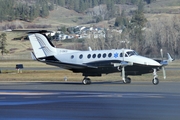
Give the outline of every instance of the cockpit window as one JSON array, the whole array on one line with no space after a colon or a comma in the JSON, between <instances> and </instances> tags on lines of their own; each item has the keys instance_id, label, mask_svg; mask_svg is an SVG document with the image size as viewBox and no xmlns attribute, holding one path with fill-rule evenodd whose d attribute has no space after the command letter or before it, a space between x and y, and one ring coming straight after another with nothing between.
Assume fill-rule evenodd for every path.
<instances>
[{"instance_id":1,"label":"cockpit window","mask_svg":"<svg viewBox=\"0 0 180 120\"><path fill-rule=\"evenodd\" d=\"M125 53L125 57L129 57L134 55L138 55L138 53L134 51L129 51ZM123 53L120 53L120 57L123 57Z\"/></svg>"},{"instance_id":2,"label":"cockpit window","mask_svg":"<svg viewBox=\"0 0 180 120\"><path fill-rule=\"evenodd\" d=\"M120 57L123 57L123 53L120 53ZM128 57L127 53L125 53L125 57Z\"/></svg>"},{"instance_id":3,"label":"cockpit window","mask_svg":"<svg viewBox=\"0 0 180 120\"><path fill-rule=\"evenodd\" d=\"M134 51L127 51L129 52L125 52L127 53L129 57L133 55L138 55L138 53Z\"/></svg>"}]
</instances>

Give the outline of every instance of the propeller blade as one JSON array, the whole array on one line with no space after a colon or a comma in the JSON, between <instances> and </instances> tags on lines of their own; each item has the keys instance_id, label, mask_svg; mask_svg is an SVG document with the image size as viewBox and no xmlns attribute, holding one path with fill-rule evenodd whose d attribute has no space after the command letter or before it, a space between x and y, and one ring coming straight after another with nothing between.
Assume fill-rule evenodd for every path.
<instances>
[{"instance_id":1,"label":"propeller blade","mask_svg":"<svg viewBox=\"0 0 180 120\"><path fill-rule=\"evenodd\" d=\"M162 60L163 62L163 51L164 50L160 49L160 52Z\"/></svg>"},{"instance_id":2,"label":"propeller blade","mask_svg":"<svg viewBox=\"0 0 180 120\"><path fill-rule=\"evenodd\" d=\"M123 60L124 62L125 55L124 48L122 51L123 56Z\"/></svg>"},{"instance_id":3,"label":"propeller blade","mask_svg":"<svg viewBox=\"0 0 180 120\"><path fill-rule=\"evenodd\" d=\"M163 75L164 79L166 79L166 74L165 67L162 67Z\"/></svg>"},{"instance_id":4,"label":"propeller blade","mask_svg":"<svg viewBox=\"0 0 180 120\"><path fill-rule=\"evenodd\" d=\"M125 79L125 69L123 65L122 70L122 79L125 83L126 82Z\"/></svg>"}]
</instances>

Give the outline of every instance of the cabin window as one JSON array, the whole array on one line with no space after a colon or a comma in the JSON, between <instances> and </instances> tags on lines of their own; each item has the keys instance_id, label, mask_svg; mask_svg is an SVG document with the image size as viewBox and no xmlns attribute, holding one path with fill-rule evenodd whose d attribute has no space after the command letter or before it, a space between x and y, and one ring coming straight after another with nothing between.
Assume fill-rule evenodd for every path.
<instances>
[{"instance_id":1,"label":"cabin window","mask_svg":"<svg viewBox=\"0 0 180 120\"><path fill-rule=\"evenodd\" d=\"M104 59L106 57L106 53L104 53L103 56Z\"/></svg>"},{"instance_id":2,"label":"cabin window","mask_svg":"<svg viewBox=\"0 0 180 120\"><path fill-rule=\"evenodd\" d=\"M109 52L108 57L111 57L112 55L112 53L110 53Z\"/></svg>"},{"instance_id":3,"label":"cabin window","mask_svg":"<svg viewBox=\"0 0 180 120\"><path fill-rule=\"evenodd\" d=\"M91 54L88 54L87 58L90 59L91 58Z\"/></svg>"},{"instance_id":4,"label":"cabin window","mask_svg":"<svg viewBox=\"0 0 180 120\"><path fill-rule=\"evenodd\" d=\"M98 54L98 58L101 58L101 54Z\"/></svg>"},{"instance_id":5,"label":"cabin window","mask_svg":"<svg viewBox=\"0 0 180 120\"><path fill-rule=\"evenodd\" d=\"M123 55L124 54L120 53L120 57L123 57Z\"/></svg>"},{"instance_id":6,"label":"cabin window","mask_svg":"<svg viewBox=\"0 0 180 120\"><path fill-rule=\"evenodd\" d=\"M75 58L74 57L74 55L71 55L71 59Z\"/></svg>"},{"instance_id":7,"label":"cabin window","mask_svg":"<svg viewBox=\"0 0 180 120\"><path fill-rule=\"evenodd\" d=\"M81 60L83 57L82 53L79 57Z\"/></svg>"},{"instance_id":8,"label":"cabin window","mask_svg":"<svg viewBox=\"0 0 180 120\"><path fill-rule=\"evenodd\" d=\"M91 57L96 58L96 54L92 54L94 55Z\"/></svg>"}]
</instances>

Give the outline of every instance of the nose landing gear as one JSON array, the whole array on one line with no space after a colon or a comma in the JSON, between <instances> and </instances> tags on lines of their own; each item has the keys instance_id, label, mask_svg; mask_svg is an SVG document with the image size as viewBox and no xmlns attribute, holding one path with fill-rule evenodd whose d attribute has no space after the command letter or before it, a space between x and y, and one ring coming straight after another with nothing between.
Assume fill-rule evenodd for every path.
<instances>
[{"instance_id":1,"label":"nose landing gear","mask_svg":"<svg viewBox=\"0 0 180 120\"><path fill-rule=\"evenodd\" d=\"M155 85L159 84L159 78L158 80L157 70L156 69L152 69L155 71L153 73L154 77L152 81L153 84Z\"/></svg>"}]
</instances>

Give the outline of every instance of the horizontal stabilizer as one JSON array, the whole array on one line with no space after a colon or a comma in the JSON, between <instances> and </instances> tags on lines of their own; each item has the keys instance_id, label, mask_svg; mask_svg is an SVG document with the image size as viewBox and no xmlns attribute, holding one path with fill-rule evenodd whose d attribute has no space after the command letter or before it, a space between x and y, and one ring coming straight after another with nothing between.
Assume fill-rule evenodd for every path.
<instances>
[{"instance_id":1,"label":"horizontal stabilizer","mask_svg":"<svg viewBox=\"0 0 180 120\"><path fill-rule=\"evenodd\" d=\"M37 59L33 52L31 52L31 56L32 60L37 60Z\"/></svg>"},{"instance_id":2,"label":"horizontal stabilizer","mask_svg":"<svg viewBox=\"0 0 180 120\"><path fill-rule=\"evenodd\" d=\"M19 29L15 29L10 31L11 33L12 31L15 32L24 32L29 34L32 33L42 33L40 34L44 33L51 32L53 31L41 30L37 30L27 29L17 30Z\"/></svg>"},{"instance_id":3,"label":"horizontal stabilizer","mask_svg":"<svg viewBox=\"0 0 180 120\"><path fill-rule=\"evenodd\" d=\"M170 62L174 61L174 60L169 53L167 53L168 57L168 61Z\"/></svg>"}]
</instances>

